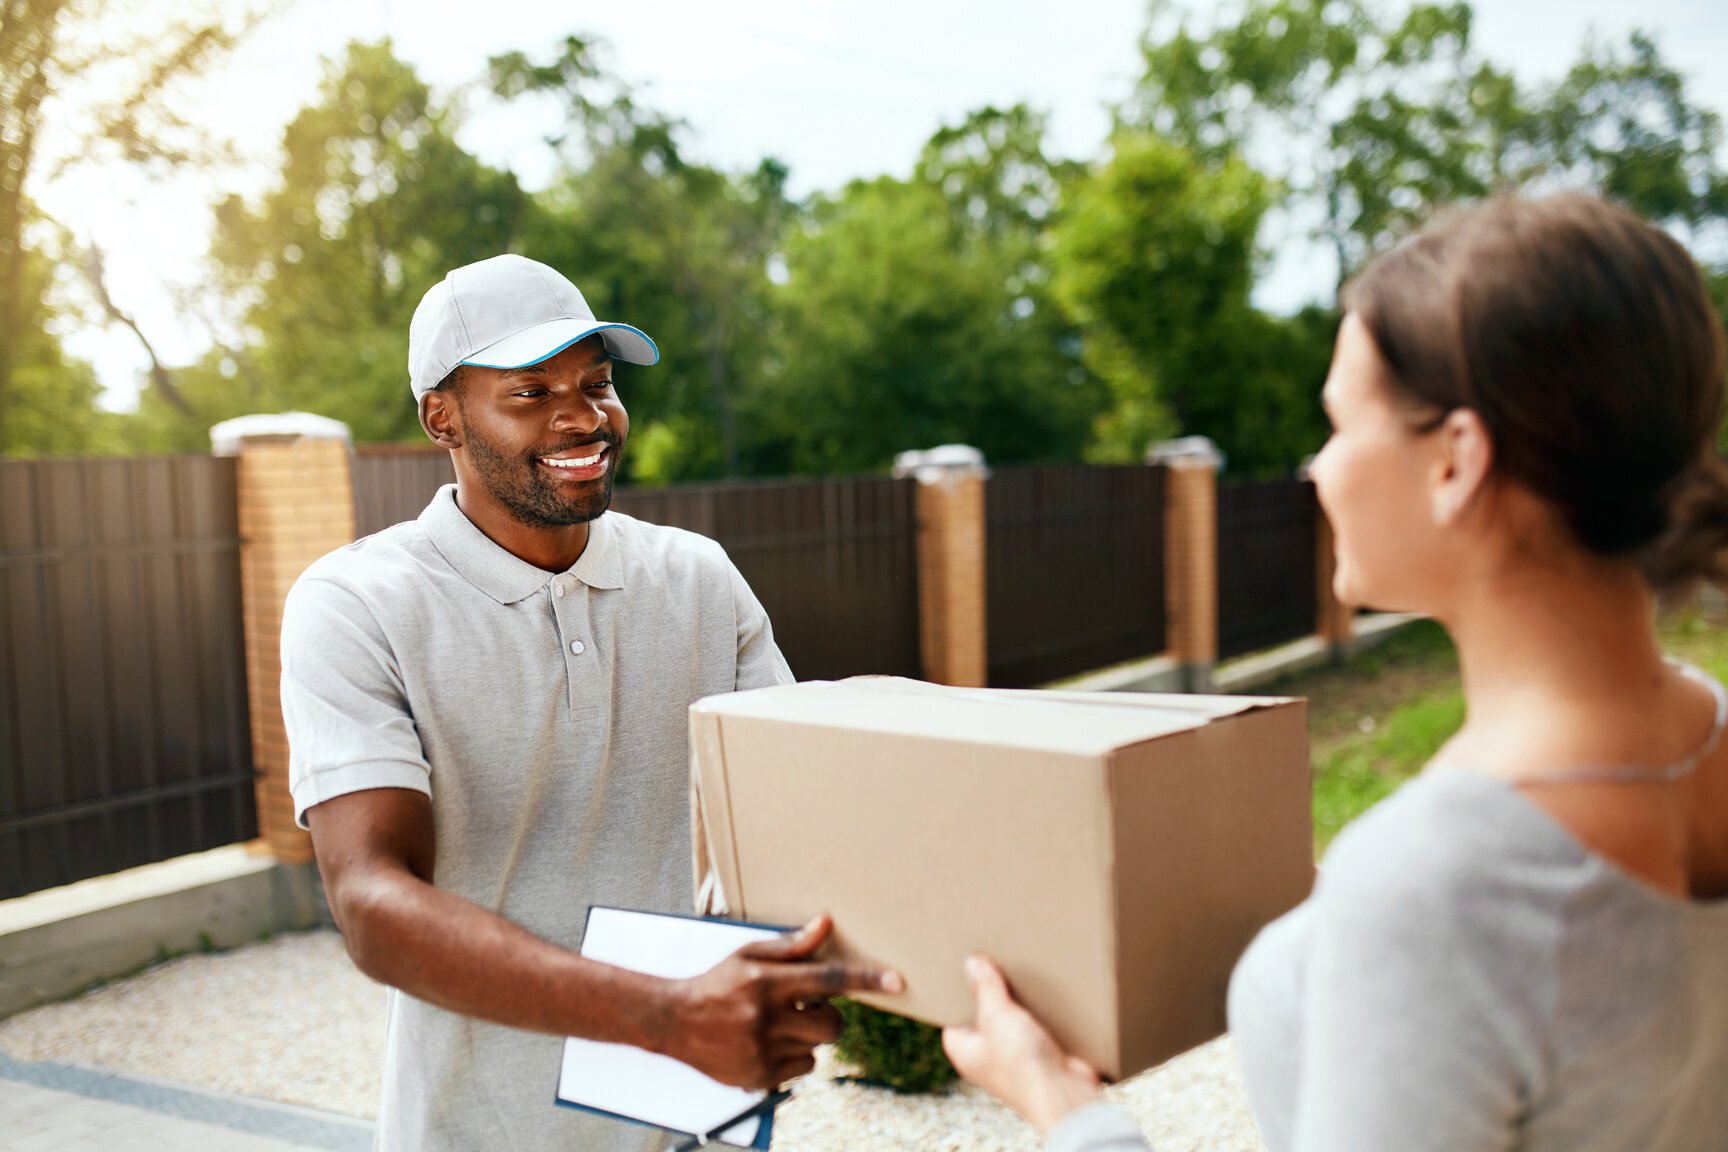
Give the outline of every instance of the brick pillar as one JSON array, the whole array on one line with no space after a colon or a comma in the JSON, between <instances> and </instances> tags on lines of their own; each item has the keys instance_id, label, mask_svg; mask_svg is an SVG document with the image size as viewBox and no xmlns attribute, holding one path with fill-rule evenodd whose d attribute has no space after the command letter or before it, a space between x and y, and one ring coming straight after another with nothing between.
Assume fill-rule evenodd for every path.
<instances>
[{"instance_id":1,"label":"brick pillar","mask_svg":"<svg viewBox=\"0 0 1728 1152\"><path fill-rule=\"evenodd\" d=\"M312 860L310 836L295 825L288 783L288 750L280 704L280 635L283 603L294 580L318 557L355 539L355 524L349 448L344 427L340 439L316 438L296 432L273 432L263 418L241 418L260 422L233 441L217 443L238 455L238 487L243 616L252 745L260 837L279 861L300 864Z\"/></svg>"},{"instance_id":2,"label":"brick pillar","mask_svg":"<svg viewBox=\"0 0 1728 1152\"><path fill-rule=\"evenodd\" d=\"M1324 509L1317 506L1315 519L1316 533L1315 551L1317 608L1316 631L1335 663L1343 661L1353 637L1355 610L1341 602L1334 593L1333 586L1336 565L1333 530Z\"/></svg>"},{"instance_id":3,"label":"brick pillar","mask_svg":"<svg viewBox=\"0 0 1728 1152\"><path fill-rule=\"evenodd\" d=\"M902 452L896 460L895 475L917 478L918 566L922 663L925 678L932 683L980 688L988 684L986 608L985 491L986 473L981 452L966 446L950 445L922 452Z\"/></svg>"},{"instance_id":4,"label":"brick pillar","mask_svg":"<svg viewBox=\"0 0 1728 1152\"><path fill-rule=\"evenodd\" d=\"M1165 571L1167 650L1179 665L1184 689L1193 693L1210 691L1212 670L1217 660L1218 632L1216 475L1223 458L1209 440L1202 437L1189 437L1156 445L1148 452L1147 462L1166 465L1165 546Z\"/></svg>"}]
</instances>

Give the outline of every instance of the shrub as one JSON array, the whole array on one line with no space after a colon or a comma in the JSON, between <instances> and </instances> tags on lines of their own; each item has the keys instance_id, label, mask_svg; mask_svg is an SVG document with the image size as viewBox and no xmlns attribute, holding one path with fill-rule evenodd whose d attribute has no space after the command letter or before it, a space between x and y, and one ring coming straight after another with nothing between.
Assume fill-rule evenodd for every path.
<instances>
[{"instance_id":1,"label":"shrub","mask_svg":"<svg viewBox=\"0 0 1728 1152\"><path fill-rule=\"evenodd\" d=\"M927 1024L883 1011L846 999L834 1001L845 1019L845 1030L836 1045L837 1054L855 1069L860 1080L881 1085L902 1093L932 1093L947 1087L958 1077L941 1046L940 1030Z\"/></svg>"}]
</instances>

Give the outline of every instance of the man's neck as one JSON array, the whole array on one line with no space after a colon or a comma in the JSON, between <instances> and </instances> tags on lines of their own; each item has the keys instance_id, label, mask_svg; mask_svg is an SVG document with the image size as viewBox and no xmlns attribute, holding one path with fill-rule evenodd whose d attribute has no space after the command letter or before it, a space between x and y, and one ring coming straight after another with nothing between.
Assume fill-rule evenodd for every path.
<instances>
[{"instance_id":1,"label":"man's neck","mask_svg":"<svg viewBox=\"0 0 1728 1152\"><path fill-rule=\"evenodd\" d=\"M547 572L564 572L574 565L584 552L590 537L590 522L553 526L532 526L523 523L482 489L461 483L458 479L456 498L459 510L492 542L519 559Z\"/></svg>"}]
</instances>

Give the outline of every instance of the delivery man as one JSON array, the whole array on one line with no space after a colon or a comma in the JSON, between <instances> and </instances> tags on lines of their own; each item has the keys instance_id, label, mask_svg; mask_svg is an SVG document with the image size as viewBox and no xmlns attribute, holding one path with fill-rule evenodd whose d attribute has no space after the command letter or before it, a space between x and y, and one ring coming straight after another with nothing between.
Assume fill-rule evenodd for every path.
<instances>
[{"instance_id":1,"label":"delivery man","mask_svg":"<svg viewBox=\"0 0 1728 1152\"><path fill-rule=\"evenodd\" d=\"M607 966L576 954L590 905L686 912L691 900L687 707L702 696L791 682L765 612L717 543L608 511L629 428L614 382L614 363L654 364L659 352L639 329L596 320L576 287L550 266L507 254L454 270L426 293L410 324L409 372L425 434L450 452L456 475L420 516L326 556L304 572L287 599L282 632L282 690L296 815L310 829L335 918L356 965L392 989L378 1148L411 1152L660 1148L663 1134L553 1105L563 1036L579 1036L666 1053L726 1083L763 1088L810 1071L813 1047L837 1038L841 1020L826 998L851 990L899 990L897 973L814 960L831 927L822 917L787 936L746 948L698 978L673 982Z\"/></svg>"}]
</instances>

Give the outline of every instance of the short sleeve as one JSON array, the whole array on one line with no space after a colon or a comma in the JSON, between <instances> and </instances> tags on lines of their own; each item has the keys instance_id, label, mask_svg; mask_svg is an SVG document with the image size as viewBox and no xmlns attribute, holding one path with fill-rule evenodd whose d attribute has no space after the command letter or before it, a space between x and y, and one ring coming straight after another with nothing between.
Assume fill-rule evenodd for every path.
<instances>
[{"instance_id":1,"label":"short sleeve","mask_svg":"<svg viewBox=\"0 0 1728 1152\"><path fill-rule=\"evenodd\" d=\"M1331 856L1314 895L1299 997L1303 1025L1292 1144L1295 1152L1367 1152L1395 1148L1409 1152L1483 1152L1512 1148L1541 1060L1543 966L1553 958L1546 920L1521 902L1515 879L1471 861L1469 840L1443 848L1421 831L1388 826Z\"/></svg>"},{"instance_id":2,"label":"short sleeve","mask_svg":"<svg viewBox=\"0 0 1728 1152\"><path fill-rule=\"evenodd\" d=\"M281 700L290 754L290 783L296 819L303 828L308 808L343 794L377 788L407 788L431 795L430 772L408 702L401 673L382 625L358 595L332 580L308 576L296 582L285 603L281 639Z\"/></svg>"},{"instance_id":3,"label":"short sleeve","mask_svg":"<svg viewBox=\"0 0 1728 1152\"><path fill-rule=\"evenodd\" d=\"M737 624L737 656L735 689L739 691L792 683L795 678L774 640L772 627L767 614L742 576L728 560Z\"/></svg>"}]
</instances>

